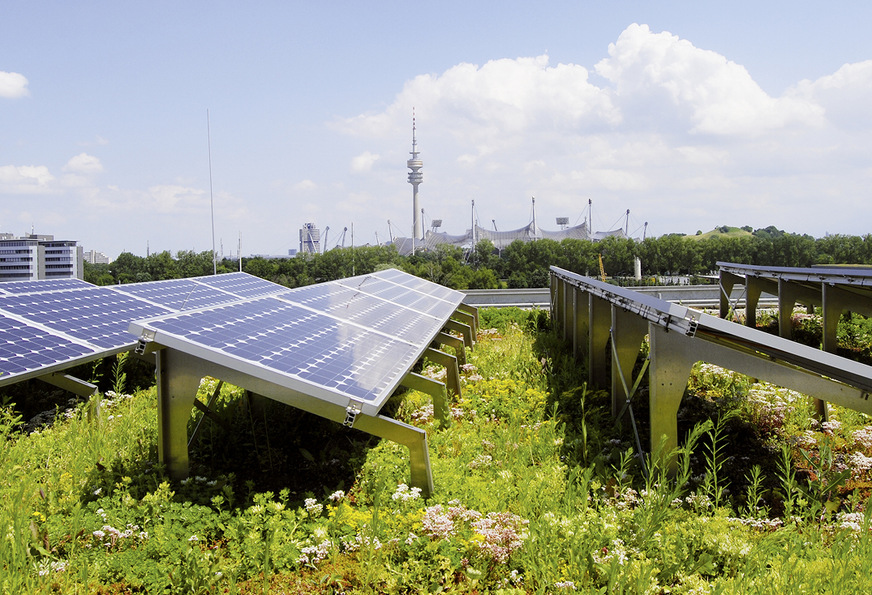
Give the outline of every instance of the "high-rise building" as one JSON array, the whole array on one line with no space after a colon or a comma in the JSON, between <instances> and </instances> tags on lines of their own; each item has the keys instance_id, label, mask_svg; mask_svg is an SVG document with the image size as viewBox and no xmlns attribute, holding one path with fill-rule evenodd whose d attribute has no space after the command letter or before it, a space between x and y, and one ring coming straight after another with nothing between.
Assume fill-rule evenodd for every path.
<instances>
[{"instance_id":1,"label":"high-rise building","mask_svg":"<svg viewBox=\"0 0 872 595\"><path fill-rule=\"evenodd\" d=\"M108 256L101 252L92 249L84 252L84 262L91 264L109 264L110 260Z\"/></svg>"},{"instance_id":2,"label":"high-rise building","mask_svg":"<svg viewBox=\"0 0 872 595\"><path fill-rule=\"evenodd\" d=\"M53 236L32 234L18 238L10 234L0 234L0 281L51 279L68 278L83 278L83 251L76 241L55 240Z\"/></svg>"}]
</instances>

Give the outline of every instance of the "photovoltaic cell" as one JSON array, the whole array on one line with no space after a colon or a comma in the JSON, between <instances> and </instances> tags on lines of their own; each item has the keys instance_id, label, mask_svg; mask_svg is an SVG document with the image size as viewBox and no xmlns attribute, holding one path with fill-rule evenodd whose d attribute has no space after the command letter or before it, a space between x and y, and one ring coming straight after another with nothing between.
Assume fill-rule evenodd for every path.
<instances>
[{"instance_id":1,"label":"photovoltaic cell","mask_svg":"<svg viewBox=\"0 0 872 595\"><path fill-rule=\"evenodd\" d=\"M443 286L395 269L378 272L380 278L427 294L440 299L452 301L459 293L462 300L462 293Z\"/></svg>"},{"instance_id":2,"label":"photovoltaic cell","mask_svg":"<svg viewBox=\"0 0 872 595\"><path fill-rule=\"evenodd\" d=\"M279 285L245 273L228 273L226 274L196 278L196 281L207 285L233 294L245 298L250 298L279 293L288 289Z\"/></svg>"},{"instance_id":3,"label":"photovoltaic cell","mask_svg":"<svg viewBox=\"0 0 872 595\"><path fill-rule=\"evenodd\" d=\"M172 280L119 285L111 287L111 290L139 298L175 311L181 311L217 305L240 299L241 296L223 291L192 279L178 279Z\"/></svg>"},{"instance_id":4,"label":"photovoltaic cell","mask_svg":"<svg viewBox=\"0 0 872 595\"><path fill-rule=\"evenodd\" d=\"M405 341L417 344L425 337L431 336L445 323L435 316L389 302L380 297L346 287L338 282L303 287L280 295L281 299L296 303L342 320L356 323Z\"/></svg>"},{"instance_id":5,"label":"photovoltaic cell","mask_svg":"<svg viewBox=\"0 0 872 595\"><path fill-rule=\"evenodd\" d=\"M66 279L39 280L17 281L12 281L0 282L0 293L8 294L39 293L70 289L94 287L93 285L82 280L65 278Z\"/></svg>"},{"instance_id":6,"label":"photovoltaic cell","mask_svg":"<svg viewBox=\"0 0 872 595\"><path fill-rule=\"evenodd\" d=\"M416 346L284 301L268 297L245 302L238 302L205 310L168 316L131 325L131 331L137 327L153 329L159 333L155 340L174 348L189 343L244 362L269 369L357 400L372 402L385 399L418 356L420 349ZM183 340L178 345L173 338Z\"/></svg>"},{"instance_id":7,"label":"photovoltaic cell","mask_svg":"<svg viewBox=\"0 0 872 595\"><path fill-rule=\"evenodd\" d=\"M58 363L87 356L96 352L93 348L81 345L66 338L57 336L47 331L10 317L2 317L0 321L0 370L4 376L45 368Z\"/></svg>"},{"instance_id":8,"label":"photovoltaic cell","mask_svg":"<svg viewBox=\"0 0 872 595\"><path fill-rule=\"evenodd\" d=\"M375 275L363 277L357 277L338 281L339 284L373 295L383 298L394 304L419 311L428 313L436 317L450 316L462 300L463 296L460 292L454 292L454 301L448 301L420 290L411 288L382 278ZM419 287L426 291L426 285ZM430 284L440 289L440 285Z\"/></svg>"},{"instance_id":9,"label":"photovoltaic cell","mask_svg":"<svg viewBox=\"0 0 872 595\"><path fill-rule=\"evenodd\" d=\"M128 324L133 319L170 313L169 309L156 306L130 296L117 293L107 288L93 286L89 288L34 294L0 296L0 309L102 348L111 349L133 344L135 340L127 331Z\"/></svg>"}]
</instances>

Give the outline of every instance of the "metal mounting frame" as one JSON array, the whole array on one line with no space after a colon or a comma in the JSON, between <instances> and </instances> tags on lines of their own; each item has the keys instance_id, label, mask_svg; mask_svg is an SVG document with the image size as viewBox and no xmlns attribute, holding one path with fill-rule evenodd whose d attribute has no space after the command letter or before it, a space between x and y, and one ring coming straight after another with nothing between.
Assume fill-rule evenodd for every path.
<instances>
[{"instance_id":1,"label":"metal mounting frame","mask_svg":"<svg viewBox=\"0 0 872 595\"><path fill-rule=\"evenodd\" d=\"M651 452L655 451L665 435L664 453L670 453L678 445L677 412L694 362L705 361L808 394L813 394L820 399L872 415L872 367L684 307L614 286L551 266L552 295L556 298L551 305L555 327L574 347L581 344L586 333L588 350L581 355L586 362L591 386L606 388L606 372L609 354L605 346L612 340L611 356L613 408L614 414L631 379L630 375L644 336L649 337L649 396L651 431Z\"/></svg>"}]
</instances>

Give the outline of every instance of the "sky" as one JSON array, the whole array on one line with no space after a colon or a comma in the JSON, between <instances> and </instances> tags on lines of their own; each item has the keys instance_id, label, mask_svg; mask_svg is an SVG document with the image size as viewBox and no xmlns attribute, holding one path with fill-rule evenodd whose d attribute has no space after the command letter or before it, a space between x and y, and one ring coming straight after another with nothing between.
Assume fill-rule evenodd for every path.
<instances>
[{"instance_id":1,"label":"sky","mask_svg":"<svg viewBox=\"0 0 872 595\"><path fill-rule=\"evenodd\" d=\"M413 114L424 179L419 195L426 228L440 218L443 232L463 234L474 217L484 227L506 230L526 226L534 210L540 227L557 230L557 216L579 224L591 213L594 231L626 227L633 237L706 231L722 225L778 228L814 236L872 233L872 3L787 1L571 1L311 2L161 2L0 0L0 232L50 234L108 254L211 250L225 255L281 255L299 247L299 227L310 221L327 233L326 248L338 244L346 227L345 246L370 244L412 234L412 187L407 181Z\"/></svg>"}]
</instances>

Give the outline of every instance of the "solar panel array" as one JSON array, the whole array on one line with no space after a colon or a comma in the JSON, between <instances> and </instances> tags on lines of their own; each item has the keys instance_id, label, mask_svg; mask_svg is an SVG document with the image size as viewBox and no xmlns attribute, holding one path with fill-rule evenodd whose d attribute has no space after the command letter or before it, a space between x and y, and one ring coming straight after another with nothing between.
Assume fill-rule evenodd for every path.
<instances>
[{"instance_id":1,"label":"solar panel array","mask_svg":"<svg viewBox=\"0 0 872 595\"><path fill-rule=\"evenodd\" d=\"M394 269L291 290L245 273L99 287L75 279L0 283L0 386L52 372L135 347L138 335L147 328L155 332L157 342L258 372L268 371L281 383L298 390L312 390L337 402L350 398L362 402L375 414L462 301L463 294Z\"/></svg>"},{"instance_id":2,"label":"solar panel array","mask_svg":"<svg viewBox=\"0 0 872 595\"><path fill-rule=\"evenodd\" d=\"M157 343L221 365L228 366L306 394L312 394L344 406L351 399L361 404L362 413L374 416L438 333L463 299L463 294L394 270L285 291L279 294L131 323L130 329L135 335L147 331Z\"/></svg>"},{"instance_id":3,"label":"solar panel array","mask_svg":"<svg viewBox=\"0 0 872 595\"><path fill-rule=\"evenodd\" d=\"M284 292L286 288L244 273L232 273L218 276L99 287L78 279L0 282L0 386L63 369L81 363L134 348L137 341L128 331L129 323L133 320L245 299L250 296Z\"/></svg>"}]
</instances>

